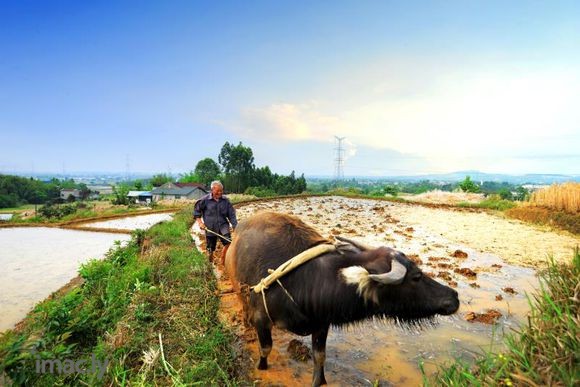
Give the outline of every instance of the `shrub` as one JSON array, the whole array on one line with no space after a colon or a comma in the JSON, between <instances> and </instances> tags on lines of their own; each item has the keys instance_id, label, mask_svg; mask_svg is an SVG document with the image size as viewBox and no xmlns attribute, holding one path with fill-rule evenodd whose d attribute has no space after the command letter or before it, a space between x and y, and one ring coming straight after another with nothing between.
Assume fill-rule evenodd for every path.
<instances>
[{"instance_id":1,"label":"shrub","mask_svg":"<svg viewBox=\"0 0 580 387\"><path fill-rule=\"evenodd\" d=\"M501 199L508 200L513 200L513 196L511 191L507 188L502 188L498 193Z\"/></svg>"},{"instance_id":2,"label":"shrub","mask_svg":"<svg viewBox=\"0 0 580 387\"><path fill-rule=\"evenodd\" d=\"M46 204L37 211L43 217L47 219L60 219L68 215L75 213L79 206L75 203L58 205Z\"/></svg>"},{"instance_id":3,"label":"shrub","mask_svg":"<svg viewBox=\"0 0 580 387\"><path fill-rule=\"evenodd\" d=\"M466 176L466 177L459 185L462 191L467 192L475 193L480 192L480 187L472 181L470 176Z\"/></svg>"}]
</instances>

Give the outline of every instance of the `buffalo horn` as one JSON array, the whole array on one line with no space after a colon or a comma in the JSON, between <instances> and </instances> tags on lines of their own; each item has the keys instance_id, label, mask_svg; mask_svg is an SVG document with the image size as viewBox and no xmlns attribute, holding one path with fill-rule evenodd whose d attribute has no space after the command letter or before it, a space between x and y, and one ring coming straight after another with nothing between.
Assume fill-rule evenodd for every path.
<instances>
[{"instance_id":1,"label":"buffalo horn","mask_svg":"<svg viewBox=\"0 0 580 387\"><path fill-rule=\"evenodd\" d=\"M393 285L400 284L403 280L405 276L407 271L406 267L399 262L393 258L392 263L391 271L381 274L372 274L368 276L373 280L385 284L389 285Z\"/></svg>"},{"instance_id":2,"label":"buffalo horn","mask_svg":"<svg viewBox=\"0 0 580 387\"><path fill-rule=\"evenodd\" d=\"M347 238L340 236L335 236L335 238L343 242L349 243L350 244L362 251L365 251L374 249L374 247L372 247L363 243L357 242Z\"/></svg>"}]
</instances>

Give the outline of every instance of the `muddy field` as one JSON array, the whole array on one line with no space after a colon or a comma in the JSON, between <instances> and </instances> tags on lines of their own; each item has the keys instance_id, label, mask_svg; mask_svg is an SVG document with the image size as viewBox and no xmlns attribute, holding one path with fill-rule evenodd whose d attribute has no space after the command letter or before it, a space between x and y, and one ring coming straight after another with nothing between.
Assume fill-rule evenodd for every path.
<instances>
[{"instance_id":1,"label":"muddy field","mask_svg":"<svg viewBox=\"0 0 580 387\"><path fill-rule=\"evenodd\" d=\"M525 294L538 287L534 268L545 265L549 255L560 261L571 260L572 248L580 242L576 237L530 226L485 213L465 210L459 211L372 200L335 197L313 197L252 203L238 208L238 218L243 219L260 210L270 210L298 216L329 238L340 235L376 246L384 245L396 248L418 263L425 273L457 289L462 306L455 316L437 318L436 326L419 329L396 326L389 322L372 320L346 329L331 329L327 346L326 376L330 385L420 385L422 379L418 363L423 360L427 374L434 372L437 366L457 356L469 361L482 348L499 347L504 332L510 331L524 321L529 308ZM313 361L306 360L311 339L274 330L274 348L270 357L270 369L266 371L253 370L251 378L261 385L309 385ZM241 322L241 307L221 266L216 266L222 293L222 317L238 332L253 360L258 358L257 342L253 330L244 328ZM199 239L200 233L194 226L193 235Z\"/></svg>"}]
</instances>

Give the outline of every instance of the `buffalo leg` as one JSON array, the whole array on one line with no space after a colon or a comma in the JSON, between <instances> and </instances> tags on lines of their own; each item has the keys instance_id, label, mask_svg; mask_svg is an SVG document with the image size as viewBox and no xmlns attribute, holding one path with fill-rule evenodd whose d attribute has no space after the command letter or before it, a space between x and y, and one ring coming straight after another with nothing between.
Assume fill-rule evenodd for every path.
<instances>
[{"instance_id":1,"label":"buffalo leg","mask_svg":"<svg viewBox=\"0 0 580 387\"><path fill-rule=\"evenodd\" d=\"M314 361L314 367L312 383L313 386L317 386L321 385L326 384L324 373L324 366L326 354L326 343L329 326L316 330L312 335L312 345Z\"/></svg>"},{"instance_id":2,"label":"buffalo leg","mask_svg":"<svg viewBox=\"0 0 580 387\"><path fill-rule=\"evenodd\" d=\"M272 347L272 343L271 326L262 320L255 325L258 337L260 348L260 357L257 369L263 370L267 369L268 365L267 358L271 351Z\"/></svg>"}]
</instances>

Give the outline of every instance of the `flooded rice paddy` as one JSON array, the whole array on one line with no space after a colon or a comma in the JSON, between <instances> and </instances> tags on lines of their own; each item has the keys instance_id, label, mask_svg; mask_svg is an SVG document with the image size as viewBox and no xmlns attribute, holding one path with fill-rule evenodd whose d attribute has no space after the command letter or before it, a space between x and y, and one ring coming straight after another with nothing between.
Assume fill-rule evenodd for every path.
<instances>
[{"instance_id":1,"label":"flooded rice paddy","mask_svg":"<svg viewBox=\"0 0 580 387\"><path fill-rule=\"evenodd\" d=\"M418 362L423 361L426 374L432 374L439 365L456 357L469 361L483 349L501 349L503 335L523 323L529 310L526 292L533 292L539 285L533 269L506 264L500 256L480 252L465 245L453 242L422 227L420 223L408 223L391 215L399 204L372 200L333 197L284 200L256 203L240 207L237 218L242 219L260 210L271 210L295 215L313 226L325 236L339 235L374 246L388 246L396 248L418 263L424 272L441 282L455 288L459 294L461 305L459 311L453 316L437 317L432 325L421 327L403 327L381 320L371 320L343 329L332 329L328 336L326 366L327 379L330 385L371 385L376 382L382 385L419 385L423 382ZM287 353L288 341L297 338L310 348L310 340L279 331L274 335L274 350L279 352L271 363L273 370L263 372L255 371L254 376L265 383L310 384L312 361L305 363L290 359ZM288 367L291 377L283 381L275 370ZM256 355L253 348L258 346L251 339L248 348Z\"/></svg>"},{"instance_id":2,"label":"flooded rice paddy","mask_svg":"<svg viewBox=\"0 0 580 387\"><path fill-rule=\"evenodd\" d=\"M131 239L130 235L41 227L0 228L0 332L13 327L38 303L66 284L77 275L80 265L91 259L102 259L116 241L125 242ZM151 214L127 218L84 224L93 228L130 230L139 229L146 229L157 223L171 219L171 214Z\"/></svg>"},{"instance_id":3,"label":"flooded rice paddy","mask_svg":"<svg viewBox=\"0 0 580 387\"><path fill-rule=\"evenodd\" d=\"M0 332L13 327L19 321L24 318L36 303L44 299L76 276L80 265L93 258L102 258L113 245L116 240L125 241L130 239L130 235L124 235L95 232L89 232L38 227L39 228L0 228Z\"/></svg>"},{"instance_id":4,"label":"flooded rice paddy","mask_svg":"<svg viewBox=\"0 0 580 387\"><path fill-rule=\"evenodd\" d=\"M163 213L159 214L154 214L135 216L111 220L87 223L83 223L83 226L87 226L92 228L126 230L147 229L154 225L163 221L170 221L173 216L172 214Z\"/></svg>"}]
</instances>

